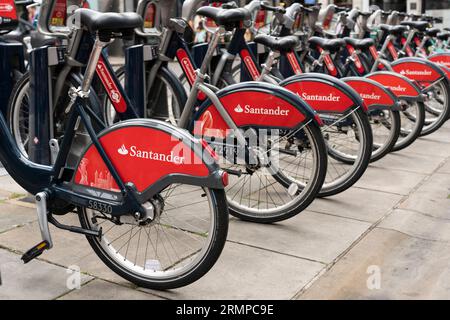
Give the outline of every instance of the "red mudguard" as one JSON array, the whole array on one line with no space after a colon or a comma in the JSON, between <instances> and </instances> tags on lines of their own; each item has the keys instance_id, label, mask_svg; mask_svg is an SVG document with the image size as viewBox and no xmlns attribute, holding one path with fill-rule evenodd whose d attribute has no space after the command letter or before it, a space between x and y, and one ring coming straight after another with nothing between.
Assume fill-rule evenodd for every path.
<instances>
[{"instance_id":1,"label":"red mudguard","mask_svg":"<svg viewBox=\"0 0 450 320\"><path fill-rule=\"evenodd\" d=\"M247 82L247 83L231 86L218 92L217 95L230 117L239 128L251 127L255 128L276 129L294 129L299 127L303 123L310 120L319 121L314 111L303 101L287 90L267 83ZM223 139L227 137L229 127L219 112L210 100L207 100L196 113L192 127L195 136L214 137Z\"/></svg>"},{"instance_id":2,"label":"red mudguard","mask_svg":"<svg viewBox=\"0 0 450 320\"><path fill-rule=\"evenodd\" d=\"M384 71L372 73L366 76L367 79L373 80L388 88L400 99L407 99L418 100L422 99L420 88L412 81L398 73Z\"/></svg>"},{"instance_id":3,"label":"red mudguard","mask_svg":"<svg viewBox=\"0 0 450 320\"><path fill-rule=\"evenodd\" d=\"M393 71L405 76L411 80L415 81L421 88L426 88L443 78L446 78L445 72L436 64L430 61L424 59L418 58L402 58L391 63Z\"/></svg>"},{"instance_id":4,"label":"red mudguard","mask_svg":"<svg viewBox=\"0 0 450 320\"><path fill-rule=\"evenodd\" d=\"M443 65L447 67L448 68L450 68L450 53L437 53L439 54L434 54L428 57L428 61L429 60L440 65Z\"/></svg>"},{"instance_id":5,"label":"red mudguard","mask_svg":"<svg viewBox=\"0 0 450 320\"><path fill-rule=\"evenodd\" d=\"M171 184L183 181L192 184L218 188L222 182L214 181L214 176L219 172L219 168L215 162L213 153L210 148L206 146L183 131L158 121L140 119L123 122L108 129L101 134L100 141L108 157L124 183L133 183L140 194L159 184L158 192ZM114 192L120 191L112 175L95 146L91 145L87 149L78 164L73 182L77 185Z\"/></svg>"},{"instance_id":6,"label":"red mudguard","mask_svg":"<svg viewBox=\"0 0 450 320\"><path fill-rule=\"evenodd\" d=\"M343 113L352 108L363 105L365 107L359 95L349 86L342 81L331 76L319 74L302 74L304 75L294 76L289 78L280 83L281 86L291 91L311 105L314 110L320 113Z\"/></svg>"},{"instance_id":7,"label":"red mudguard","mask_svg":"<svg viewBox=\"0 0 450 320\"><path fill-rule=\"evenodd\" d=\"M341 79L355 90L361 97L369 110L373 109L388 108L398 110L398 100L397 98L390 89L383 86L379 83L375 81L365 78L353 77Z\"/></svg>"},{"instance_id":8,"label":"red mudguard","mask_svg":"<svg viewBox=\"0 0 450 320\"><path fill-rule=\"evenodd\" d=\"M14 0L4 0L0 2L0 30L13 30L17 25L18 21L18 17L16 8Z\"/></svg>"}]
</instances>

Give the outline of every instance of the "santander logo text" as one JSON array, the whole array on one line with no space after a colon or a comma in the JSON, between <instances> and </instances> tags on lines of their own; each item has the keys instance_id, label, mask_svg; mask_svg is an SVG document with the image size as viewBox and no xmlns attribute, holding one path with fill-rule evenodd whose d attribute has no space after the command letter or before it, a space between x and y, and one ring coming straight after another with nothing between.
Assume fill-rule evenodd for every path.
<instances>
[{"instance_id":1,"label":"santander logo text","mask_svg":"<svg viewBox=\"0 0 450 320\"><path fill-rule=\"evenodd\" d=\"M397 86L388 86L390 90L391 89L394 92L405 92L406 90L406 88L399 85Z\"/></svg>"},{"instance_id":2,"label":"santander logo text","mask_svg":"<svg viewBox=\"0 0 450 320\"><path fill-rule=\"evenodd\" d=\"M308 101L316 101L335 102L340 102L341 98L340 96L336 96L331 93L329 95L309 94L305 92L304 92L300 95L299 95L303 100Z\"/></svg>"},{"instance_id":3,"label":"santander logo text","mask_svg":"<svg viewBox=\"0 0 450 320\"><path fill-rule=\"evenodd\" d=\"M124 145L118 149L118 153L123 156L128 156L134 158L144 159L162 162L166 162L175 164L180 165L185 163L185 157L176 156L173 151L169 154L160 153L148 150L141 150L136 146L132 146L128 148Z\"/></svg>"},{"instance_id":4,"label":"santander logo text","mask_svg":"<svg viewBox=\"0 0 450 320\"><path fill-rule=\"evenodd\" d=\"M372 92L373 93L367 94L369 93L360 93L360 95L363 99L376 100L380 100L381 98L381 96L380 95L376 95L376 94Z\"/></svg>"},{"instance_id":5,"label":"santander logo text","mask_svg":"<svg viewBox=\"0 0 450 320\"><path fill-rule=\"evenodd\" d=\"M433 73L431 71L427 70L413 70L405 69L400 71L400 74L404 75L419 76L429 76Z\"/></svg>"},{"instance_id":6,"label":"santander logo text","mask_svg":"<svg viewBox=\"0 0 450 320\"><path fill-rule=\"evenodd\" d=\"M233 110L237 113L242 114L260 115L281 116L288 116L290 111L291 110L288 110L282 109L279 105L276 109L263 107L256 108L258 107L252 107L249 105L245 105L243 108L241 105L237 105L235 109Z\"/></svg>"}]
</instances>

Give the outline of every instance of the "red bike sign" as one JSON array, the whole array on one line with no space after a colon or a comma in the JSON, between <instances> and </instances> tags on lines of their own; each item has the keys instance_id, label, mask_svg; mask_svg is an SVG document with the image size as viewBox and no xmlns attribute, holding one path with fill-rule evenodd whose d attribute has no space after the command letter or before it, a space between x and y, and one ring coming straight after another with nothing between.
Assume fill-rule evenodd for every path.
<instances>
[{"instance_id":1,"label":"red bike sign","mask_svg":"<svg viewBox=\"0 0 450 320\"><path fill-rule=\"evenodd\" d=\"M435 63L443 65L449 68L450 68L450 53L437 53L439 54L435 54L427 58L429 60Z\"/></svg>"},{"instance_id":2,"label":"red bike sign","mask_svg":"<svg viewBox=\"0 0 450 320\"><path fill-rule=\"evenodd\" d=\"M399 74L391 72L378 72L370 74L365 78L373 80L390 89L397 97L402 98L416 98L420 97L420 90L412 81L405 77Z\"/></svg>"},{"instance_id":3,"label":"red bike sign","mask_svg":"<svg viewBox=\"0 0 450 320\"><path fill-rule=\"evenodd\" d=\"M3 30L9 30L14 28L17 24L18 19L17 12L15 5L14 0L4 0L0 5L0 29Z\"/></svg>"},{"instance_id":4,"label":"red bike sign","mask_svg":"<svg viewBox=\"0 0 450 320\"><path fill-rule=\"evenodd\" d=\"M392 67L393 71L398 73L417 83L422 87L429 87L430 85L444 77L445 77L445 73L435 64L429 61L421 59L413 58L404 58L393 62Z\"/></svg>"},{"instance_id":5,"label":"red bike sign","mask_svg":"<svg viewBox=\"0 0 450 320\"><path fill-rule=\"evenodd\" d=\"M396 105L395 96L380 84L374 81L364 78L348 78L346 79L341 79L345 82L355 90L361 97L364 101L365 105L370 109L374 107L392 107Z\"/></svg>"}]
</instances>

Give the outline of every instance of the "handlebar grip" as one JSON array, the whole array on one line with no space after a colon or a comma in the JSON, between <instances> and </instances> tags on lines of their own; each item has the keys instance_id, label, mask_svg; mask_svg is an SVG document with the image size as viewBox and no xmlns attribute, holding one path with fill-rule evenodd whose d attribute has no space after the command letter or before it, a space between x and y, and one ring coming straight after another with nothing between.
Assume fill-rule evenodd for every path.
<instances>
[{"instance_id":1,"label":"handlebar grip","mask_svg":"<svg viewBox=\"0 0 450 320\"><path fill-rule=\"evenodd\" d=\"M283 7L278 7L267 5L263 3L262 5L261 3L261 9L268 11L272 11L278 13L282 13L282 14L286 13L286 9L282 8Z\"/></svg>"}]
</instances>

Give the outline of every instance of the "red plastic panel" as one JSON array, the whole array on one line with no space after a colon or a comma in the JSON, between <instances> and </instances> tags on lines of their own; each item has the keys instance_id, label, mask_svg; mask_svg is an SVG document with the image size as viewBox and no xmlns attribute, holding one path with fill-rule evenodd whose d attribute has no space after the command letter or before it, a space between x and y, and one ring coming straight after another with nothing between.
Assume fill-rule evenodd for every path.
<instances>
[{"instance_id":1,"label":"red plastic panel","mask_svg":"<svg viewBox=\"0 0 450 320\"><path fill-rule=\"evenodd\" d=\"M405 76L410 79L418 83L423 86L426 86L436 81L441 78L441 75L434 69L430 66L418 62L408 61L398 63L392 65L393 71Z\"/></svg>"},{"instance_id":2,"label":"red plastic panel","mask_svg":"<svg viewBox=\"0 0 450 320\"><path fill-rule=\"evenodd\" d=\"M166 133L155 129L135 126L119 129L107 134L100 139L101 143L124 183L133 182L139 192L143 192L160 179L171 174L184 174L193 176L204 177L209 176L209 170L191 149L177 139ZM119 191L118 187L96 148L92 146L85 155L77 169L75 183L95 188L112 191Z\"/></svg>"},{"instance_id":3,"label":"red plastic panel","mask_svg":"<svg viewBox=\"0 0 450 320\"><path fill-rule=\"evenodd\" d=\"M387 87L398 97L419 97L420 93L410 82L406 80L402 77L393 73L382 73L378 74L368 75L367 78L371 79Z\"/></svg>"},{"instance_id":4,"label":"red plastic panel","mask_svg":"<svg viewBox=\"0 0 450 320\"><path fill-rule=\"evenodd\" d=\"M361 97L363 99L366 106L369 107L377 105L378 106L382 105L383 106L392 106L396 103L389 94L383 88L363 79L353 80L354 79L347 81L343 80L356 91Z\"/></svg>"},{"instance_id":5,"label":"red plastic panel","mask_svg":"<svg viewBox=\"0 0 450 320\"><path fill-rule=\"evenodd\" d=\"M450 68L450 53L440 53L442 54L437 54L429 57L428 60L429 60L438 64L440 64Z\"/></svg>"},{"instance_id":6,"label":"red plastic panel","mask_svg":"<svg viewBox=\"0 0 450 320\"><path fill-rule=\"evenodd\" d=\"M113 76L109 72L105 63L105 62L101 56L96 68L96 72L106 90L109 97L116 111L120 113L124 113L127 109L127 104L124 97L121 94L119 89L114 81Z\"/></svg>"},{"instance_id":7,"label":"red plastic panel","mask_svg":"<svg viewBox=\"0 0 450 320\"><path fill-rule=\"evenodd\" d=\"M305 121L306 117L299 111L299 109L283 99L269 93L254 91L245 91L228 94L219 99L235 123L239 127L244 127L251 126L267 128L295 128L300 124ZM226 137L226 132L229 128L214 105L211 105L205 109L196 124L194 132L197 135L202 134L209 137L213 136L222 138Z\"/></svg>"},{"instance_id":8,"label":"red plastic panel","mask_svg":"<svg viewBox=\"0 0 450 320\"><path fill-rule=\"evenodd\" d=\"M4 19L7 18L5 19L17 20L17 13L14 0L3 0L0 4L0 17Z\"/></svg>"},{"instance_id":9,"label":"red plastic panel","mask_svg":"<svg viewBox=\"0 0 450 320\"><path fill-rule=\"evenodd\" d=\"M293 82L285 86L285 88L295 93L304 100L315 110L319 112L337 112L341 113L347 110L351 107L355 105L354 101L344 92L343 92L338 88L330 84L318 81L310 80L298 80L300 81Z\"/></svg>"},{"instance_id":10,"label":"red plastic panel","mask_svg":"<svg viewBox=\"0 0 450 320\"><path fill-rule=\"evenodd\" d=\"M256 81L259 79L260 75L260 73L257 67L254 62L252 57L250 53L247 49L243 49L240 53L241 58L243 61L253 80Z\"/></svg>"}]
</instances>

